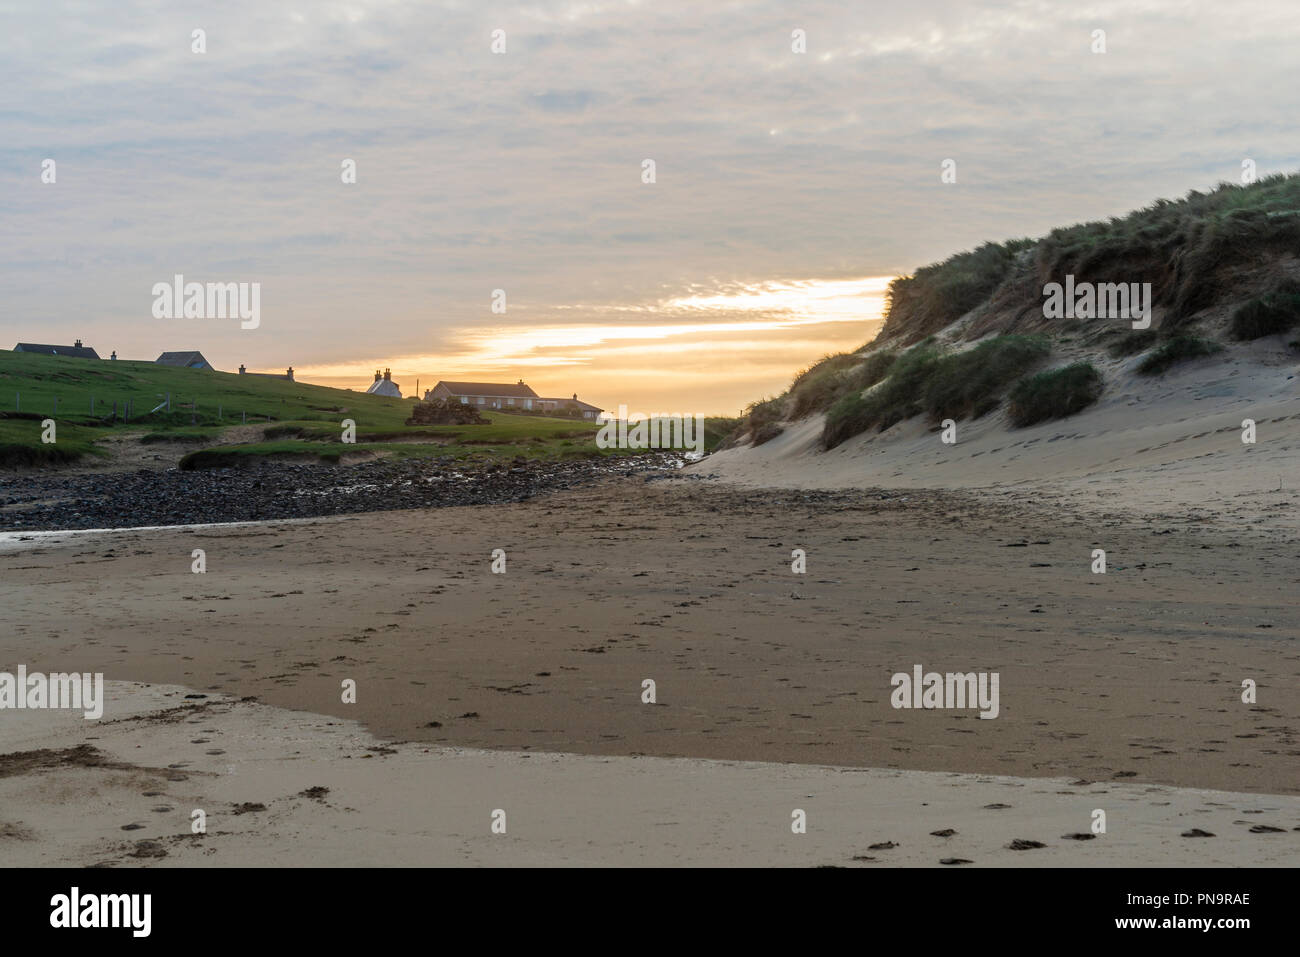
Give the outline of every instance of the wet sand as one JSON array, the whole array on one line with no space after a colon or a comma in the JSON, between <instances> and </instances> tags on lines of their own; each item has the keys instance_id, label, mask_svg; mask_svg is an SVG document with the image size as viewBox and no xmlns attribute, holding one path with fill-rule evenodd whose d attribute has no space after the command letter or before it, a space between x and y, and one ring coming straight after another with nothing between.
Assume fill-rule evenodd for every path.
<instances>
[{"instance_id":1,"label":"wet sand","mask_svg":"<svg viewBox=\"0 0 1300 957\"><path fill-rule=\"evenodd\" d=\"M1278 794L1299 794L1300 662L1295 541L1282 529L1173 516L1075 514L1008 493L924 490L832 492L738 490L686 479L647 482L636 477L510 505L397 512L202 530L124 531L31 541L0 554L0 670L101 671L110 680L176 685L359 722L379 739L455 747L809 764L1147 784ZM927 670L1000 673L1000 715L981 721L974 710L895 710L890 703L892 673ZM1107 575L1089 570L1094 547L1108 551ZM807 551L807 575L791 574L793 548ZM1258 703L1241 702L1243 679L1258 683ZM191 573L194 548L206 551L207 573ZM506 574L491 573L492 551L506 551ZM340 700L344 679L357 681L356 704ZM642 704L643 680L655 681L657 703Z\"/></svg>"}]
</instances>

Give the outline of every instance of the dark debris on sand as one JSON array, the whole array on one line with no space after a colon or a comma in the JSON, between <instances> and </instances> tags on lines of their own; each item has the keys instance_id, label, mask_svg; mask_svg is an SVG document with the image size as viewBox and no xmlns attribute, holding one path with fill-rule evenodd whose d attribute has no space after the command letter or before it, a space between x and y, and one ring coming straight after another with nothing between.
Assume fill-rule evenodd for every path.
<instances>
[{"instance_id":1,"label":"dark debris on sand","mask_svg":"<svg viewBox=\"0 0 1300 957\"><path fill-rule=\"evenodd\" d=\"M589 485L607 477L675 473L681 461L669 452L616 459L476 464L448 459L385 461L339 466L266 461L243 467L191 471L176 469L110 473L56 472L0 473L0 530L32 531L116 528L274 520L432 507L495 504L522 501L545 492Z\"/></svg>"}]
</instances>

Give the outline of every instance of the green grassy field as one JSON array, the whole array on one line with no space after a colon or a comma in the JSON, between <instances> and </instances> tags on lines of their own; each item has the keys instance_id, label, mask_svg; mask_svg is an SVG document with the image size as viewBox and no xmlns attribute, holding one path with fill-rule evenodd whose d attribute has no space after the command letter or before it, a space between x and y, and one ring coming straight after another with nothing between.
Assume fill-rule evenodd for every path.
<instances>
[{"instance_id":1,"label":"green grassy field","mask_svg":"<svg viewBox=\"0 0 1300 957\"><path fill-rule=\"evenodd\" d=\"M181 467L213 467L268 456L337 461L341 454L370 451L397 458L428 456L500 459L525 458L554 460L585 456L637 454L629 450L597 449L594 439L600 425L580 420L486 411L487 425L406 426L415 402L277 379L161 366L147 362L88 360L0 351L0 466L62 464L106 455L94 442L115 433L137 436L146 443L190 449ZM229 445L221 438L232 426L260 426L260 434ZM715 446L732 423L706 423L706 448ZM52 417L57 423L57 444L41 443L41 420ZM349 418L356 424L355 444L342 444L342 422ZM170 392L171 410L151 411L165 402ZM129 422L123 418L129 402L133 410Z\"/></svg>"},{"instance_id":2,"label":"green grassy field","mask_svg":"<svg viewBox=\"0 0 1300 957\"><path fill-rule=\"evenodd\" d=\"M134 406L134 424L152 427L190 425L192 411L201 426L240 424L242 412L251 420L336 422L348 416L356 421L359 429L400 429L409 412L410 401L261 377L160 366L150 362L87 360L0 351L0 412L15 411L16 396L21 396L21 411L51 416L62 422L108 417L116 401L120 413L129 400ZM171 394L171 412L149 413Z\"/></svg>"}]
</instances>

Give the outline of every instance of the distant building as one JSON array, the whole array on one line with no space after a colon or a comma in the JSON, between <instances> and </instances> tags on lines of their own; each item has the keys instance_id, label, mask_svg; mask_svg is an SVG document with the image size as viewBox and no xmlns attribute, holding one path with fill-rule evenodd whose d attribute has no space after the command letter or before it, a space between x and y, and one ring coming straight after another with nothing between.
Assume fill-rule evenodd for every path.
<instances>
[{"instance_id":1,"label":"distant building","mask_svg":"<svg viewBox=\"0 0 1300 957\"><path fill-rule=\"evenodd\" d=\"M389 369L385 369L382 373L378 370L375 371L375 379L371 386L366 390L367 394L398 398L402 397L400 387L391 380L391 373Z\"/></svg>"},{"instance_id":2,"label":"distant building","mask_svg":"<svg viewBox=\"0 0 1300 957\"><path fill-rule=\"evenodd\" d=\"M508 410L513 409L562 413L575 408L583 419L595 420L602 409L578 400L575 392L571 399L540 397L520 379L517 384L458 382L440 381L424 395L425 400L438 399L459 399L462 403L488 409Z\"/></svg>"},{"instance_id":3,"label":"distant building","mask_svg":"<svg viewBox=\"0 0 1300 957\"><path fill-rule=\"evenodd\" d=\"M485 408L499 409L518 408L531 410L539 396L520 379L518 384L459 382L439 381L434 388L425 393L424 399L458 399L463 403Z\"/></svg>"},{"instance_id":4,"label":"distant building","mask_svg":"<svg viewBox=\"0 0 1300 957\"><path fill-rule=\"evenodd\" d=\"M580 417L587 420L596 420L603 409L579 400L575 392L570 399L560 398L539 398L537 402L543 411L556 412L563 412L576 408L581 413Z\"/></svg>"},{"instance_id":5,"label":"distant building","mask_svg":"<svg viewBox=\"0 0 1300 957\"><path fill-rule=\"evenodd\" d=\"M97 360L100 358L94 349L89 347L83 347L81 339L76 339L74 346L25 343L18 343L13 351L28 353L50 355L54 355Z\"/></svg>"},{"instance_id":6,"label":"distant building","mask_svg":"<svg viewBox=\"0 0 1300 957\"><path fill-rule=\"evenodd\" d=\"M246 367L241 363L238 372L241 375L245 375L284 380L290 381L294 381L294 371L292 367L288 367L286 374L262 373L251 373L247 372Z\"/></svg>"},{"instance_id":7,"label":"distant building","mask_svg":"<svg viewBox=\"0 0 1300 957\"><path fill-rule=\"evenodd\" d=\"M154 363L169 366L216 371L199 351L191 351L189 352L163 352Z\"/></svg>"}]
</instances>

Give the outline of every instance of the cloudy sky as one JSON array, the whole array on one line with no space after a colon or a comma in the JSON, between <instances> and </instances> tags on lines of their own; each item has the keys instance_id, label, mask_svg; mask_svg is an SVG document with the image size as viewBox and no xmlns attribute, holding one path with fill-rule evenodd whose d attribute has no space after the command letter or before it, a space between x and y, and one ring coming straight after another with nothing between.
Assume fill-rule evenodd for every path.
<instances>
[{"instance_id":1,"label":"cloudy sky","mask_svg":"<svg viewBox=\"0 0 1300 957\"><path fill-rule=\"evenodd\" d=\"M794 2L299 2L0 1L0 334L12 341L69 342L78 336L105 354L152 359L162 350L201 349L219 369L294 369L311 382L365 388L376 366L389 367L407 395L440 379L527 380L541 395L572 394L613 410L728 413L783 388L800 366L874 336L888 278L987 240L1037 234L1240 177L1242 159L1254 158L1261 174L1300 167L1300 85L1295 82L1300 10L1295 1L985 0ZM180 273L188 280L260 282L261 326L243 331L233 319L154 319L152 287ZM957 183L940 182L943 160L956 160ZM493 289L506 291L506 314L491 312ZM41 183L43 160L56 160L56 183ZM357 183L341 182L343 160L356 161ZM206 53L192 53L193 30L206 31ZM793 30L805 30L807 53L792 52ZM506 53L492 53L492 31L504 30ZM655 160L655 183L642 183L643 160ZM1106 53L1091 52L1096 29L1105 30Z\"/></svg>"}]
</instances>

